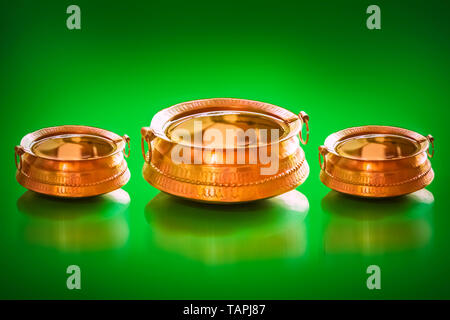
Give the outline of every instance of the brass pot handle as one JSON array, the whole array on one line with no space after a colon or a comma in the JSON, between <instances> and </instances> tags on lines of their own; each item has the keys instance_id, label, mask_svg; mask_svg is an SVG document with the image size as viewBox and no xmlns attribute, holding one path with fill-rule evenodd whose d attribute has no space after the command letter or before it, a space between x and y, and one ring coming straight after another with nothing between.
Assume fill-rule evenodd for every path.
<instances>
[{"instance_id":1,"label":"brass pot handle","mask_svg":"<svg viewBox=\"0 0 450 320\"><path fill-rule=\"evenodd\" d=\"M429 146L427 150L427 153L430 158L433 158L435 150L434 143L434 137L431 135L429 135L426 137L429 143ZM432 148L431 155L430 153L430 144Z\"/></svg>"},{"instance_id":2,"label":"brass pot handle","mask_svg":"<svg viewBox=\"0 0 450 320\"><path fill-rule=\"evenodd\" d=\"M22 155L24 152L24 150L22 146L15 146L15 159L14 157L16 168L20 171L22 167ZM19 157L19 160L16 158Z\"/></svg>"},{"instance_id":3,"label":"brass pot handle","mask_svg":"<svg viewBox=\"0 0 450 320\"><path fill-rule=\"evenodd\" d=\"M298 114L298 116L302 122L302 127L299 133L299 137L302 144L305 145L308 143L309 139L310 132L309 127L309 116L306 112L302 111ZM307 130L306 136L306 140L303 140L302 134L303 126L303 122L306 126L306 130Z\"/></svg>"},{"instance_id":4,"label":"brass pot handle","mask_svg":"<svg viewBox=\"0 0 450 320\"><path fill-rule=\"evenodd\" d=\"M130 137L126 134L122 137L126 144L126 146L123 151L125 157L128 158L130 155L131 150L130 143ZM128 150L127 154L125 151L127 146Z\"/></svg>"},{"instance_id":5,"label":"brass pot handle","mask_svg":"<svg viewBox=\"0 0 450 320\"><path fill-rule=\"evenodd\" d=\"M321 169L325 171L326 167L326 156L328 152L328 150L325 146L321 145L323 146L319 146L319 164ZM323 158L323 163L322 160L322 156Z\"/></svg>"},{"instance_id":6,"label":"brass pot handle","mask_svg":"<svg viewBox=\"0 0 450 320\"><path fill-rule=\"evenodd\" d=\"M141 136L142 134L141 143L142 153L145 161L150 164L151 158L151 142L155 137L153 130L149 127L144 127L142 128L141 129ZM143 142L147 142L148 146L148 156L147 158L147 153L145 150L145 143Z\"/></svg>"}]
</instances>

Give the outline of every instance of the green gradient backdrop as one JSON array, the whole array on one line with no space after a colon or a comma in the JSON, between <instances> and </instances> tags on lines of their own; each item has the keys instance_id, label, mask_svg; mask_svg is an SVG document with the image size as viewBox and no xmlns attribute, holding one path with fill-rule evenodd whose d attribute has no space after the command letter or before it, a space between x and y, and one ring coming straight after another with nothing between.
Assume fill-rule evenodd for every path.
<instances>
[{"instance_id":1,"label":"green gradient backdrop","mask_svg":"<svg viewBox=\"0 0 450 320\"><path fill-rule=\"evenodd\" d=\"M382 30L369 31L365 25L367 1L203 1L75 1L2 1L0 9L0 95L3 144L1 161L2 207L0 218L0 298L289 298L450 298L449 171L448 111L449 105L449 5L436 1L376 1L382 11ZM298 190L308 198L310 212L292 212L287 204L269 202L232 208L196 205L168 198L146 183L141 175L140 128L148 124L158 110L183 101L210 97L233 97L259 100L279 105L295 112L305 110L311 117L311 139L305 150L311 169L310 177ZM132 199L128 207L107 199L64 202L34 196L15 182L13 150L24 134L44 127L64 124L83 124L101 127L132 138L132 153L128 163L133 176L124 189ZM436 175L435 181L422 196L435 202L407 198L381 202L360 201L336 195L320 183L317 148L331 132L364 123L401 126L436 137L436 155L432 162ZM366 267L376 263L382 268L382 290L372 292L366 288ZM67 291L65 268L71 264L80 265L82 272L82 290ZM66 27L66 7L78 3L82 12L82 30L69 31Z\"/></svg>"}]
</instances>

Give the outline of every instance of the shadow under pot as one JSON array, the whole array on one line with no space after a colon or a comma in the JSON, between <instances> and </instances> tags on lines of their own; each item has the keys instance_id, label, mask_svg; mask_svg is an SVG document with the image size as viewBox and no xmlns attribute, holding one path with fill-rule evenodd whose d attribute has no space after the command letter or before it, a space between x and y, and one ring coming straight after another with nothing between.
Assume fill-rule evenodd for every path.
<instances>
[{"instance_id":1,"label":"shadow under pot","mask_svg":"<svg viewBox=\"0 0 450 320\"><path fill-rule=\"evenodd\" d=\"M152 120L151 127L142 128L142 149L145 161L143 169L143 177L152 185L160 190L176 196L198 201L226 203L246 202L275 196L294 189L305 181L309 173L309 168L303 151L299 144L298 134L303 144L307 143L309 135L308 115L302 111L297 115L281 107L261 102L240 99L224 98L216 98L181 103L158 112ZM301 132L304 123L306 127L307 135L306 140L302 139ZM150 149L146 151L145 141Z\"/></svg>"},{"instance_id":2,"label":"shadow under pot","mask_svg":"<svg viewBox=\"0 0 450 320\"><path fill-rule=\"evenodd\" d=\"M21 141L20 145L15 147L15 160L17 169L16 176L18 182L27 189L51 196L72 198L93 196L106 193L120 188L128 182L130 175L125 158L129 156L129 139L127 135L121 136L109 131L95 127L72 125L45 128L28 134ZM128 144L128 153L124 153Z\"/></svg>"},{"instance_id":3,"label":"shadow under pot","mask_svg":"<svg viewBox=\"0 0 450 320\"><path fill-rule=\"evenodd\" d=\"M434 139L430 134L426 137L412 131L402 128L386 126L362 126L342 130L327 137L324 145L319 147L319 161L321 168L320 178L323 183L330 188L340 192L362 197L392 197L412 193L425 187L432 182L434 175L429 159L434 155Z\"/></svg>"}]
</instances>

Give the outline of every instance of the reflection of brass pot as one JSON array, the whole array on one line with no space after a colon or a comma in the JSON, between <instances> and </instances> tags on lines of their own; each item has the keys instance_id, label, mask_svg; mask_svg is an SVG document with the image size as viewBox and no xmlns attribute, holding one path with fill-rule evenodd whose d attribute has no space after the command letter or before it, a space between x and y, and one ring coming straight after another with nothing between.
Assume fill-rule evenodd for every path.
<instances>
[{"instance_id":1,"label":"reflection of brass pot","mask_svg":"<svg viewBox=\"0 0 450 320\"><path fill-rule=\"evenodd\" d=\"M171 251L178 252L186 256L213 264L217 264L252 259L295 257L302 255L306 249L306 229L304 223L304 219L309 209L307 198L298 191L294 190L277 197L236 206L213 205L186 201L163 193L159 194L149 202L146 208L146 218L156 239L161 246Z\"/></svg>"},{"instance_id":2,"label":"reflection of brass pot","mask_svg":"<svg viewBox=\"0 0 450 320\"><path fill-rule=\"evenodd\" d=\"M109 131L93 127L65 125L64 126L45 128L26 135L22 140L20 146L15 147L17 172L16 177L19 183L29 190L44 194L61 197L87 197L102 194L118 189L127 183L131 176L122 152L129 141L128 135L121 137Z\"/></svg>"},{"instance_id":3,"label":"reflection of brass pot","mask_svg":"<svg viewBox=\"0 0 450 320\"><path fill-rule=\"evenodd\" d=\"M425 137L417 133L402 128L383 126L364 126L346 129L330 135L325 141L325 145L320 147L319 161L324 157L320 178L323 183L332 189L345 193L365 197L391 197L410 193L421 189L430 184L434 176L431 164L427 157L428 152L430 142L434 147L434 140L432 136Z\"/></svg>"},{"instance_id":4,"label":"reflection of brass pot","mask_svg":"<svg viewBox=\"0 0 450 320\"><path fill-rule=\"evenodd\" d=\"M280 107L261 102L238 99L219 98L193 101L179 104L163 110L156 114L152 121L150 128L142 128L142 145L145 162L143 170L144 178L152 185L162 191L189 199L211 202L238 202L251 201L271 197L294 189L306 180L309 170L303 151L296 136L300 133L300 139L305 144L301 137L301 127L305 122L309 137L308 116L303 111L298 116ZM255 139L224 141L228 133L248 132L250 128L255 134ZM270 139L265 136L265 141L259 140L262 136L255 133L270 132L275 130L279 133L278 137ZM261 155L273 153L277 156L268 163L261 159ZM187 131L189 141L180 139L176 132ZM175 161L172 156L175 149L177 155L182 154L184 161ZM144 147L145 140L151 149L146 153ZM195 138L198 133L203 141L198 144ZM277 168L271 171L270 167L276 160ZM201 123L202 129L197 131L195 123Z\"/></svg>"},{"instance_id":5,"label":"reflection of brass pot","mask_svg":"<svg viewBox=\"0 0 450 320\"><path fill-rule=\"evenodd\" d=\"M322 201L322 207L324 211L330 214L325 233L325 251L330 252L349 252L378 253L424 247L430 240L432 235L431 216L434 201L432 193L424 189L401 197L382 199L366 199L349 196L332 191L325 196Z\"/></svg>"},{"instance_id":6,"label":"reflection of brass pot","mask_svg":"<svg viewBox=\"0 0 450 320\"><path fill-rule=\"evenodd\" d=\"M67 251L90 250L98 250L122 247L126 243L129 233L128 224L124 215L130 201L128 193L120 189L101 196L74 200L68 199L52 198L29 191L25 192L17 201L18 210L23 212L25 238L29 241L36 244L53 247Z\"/></svg>"}]
</instances>

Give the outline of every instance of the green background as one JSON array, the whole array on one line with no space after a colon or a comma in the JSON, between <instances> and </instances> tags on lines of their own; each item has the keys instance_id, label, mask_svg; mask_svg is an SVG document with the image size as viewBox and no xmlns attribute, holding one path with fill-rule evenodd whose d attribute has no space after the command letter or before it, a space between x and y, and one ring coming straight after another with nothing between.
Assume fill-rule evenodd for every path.
<instances>
[{"instance_id":1,"label":"green background","mask_svg":"<svg viewBox=\"0 0 450 320\"><path fill-rule=\"evenodd\" d=\"M450 6L445 1L272 1L30 1L2 1L0 9L0 94L2 129L0 241L0 298L110 298L189 299L243 298L270 299L329 298L450 298L449 172L450 144L448 139ZM143 161L140 151L140 128L148 125L156 111L183 101L213 97L237 97L269 102L296 112L303 110L310 114L311 140L304 148L311 170L308 180L294 192L280 199L231 207L192 204L160 194L141 177ZM132 138L132 152L128 162L132 175L130 182L113 196L70 202L38 197L15 182L14 147L26 133L45 127L65 124L81 124L101 127ZM436 174L434 182L424 191L411 197L382 201L355 200L332 192L320 183L317 148L329 134L341 129L364 124L396 125L436 138L436 155L431 161ZM66 7L72 3L81 6L82 30L66 29ZM82 290L66 289L66 266L74 264L81 266ZM371 4L380 5L382 30L366 29L366 8ZM381 267L381 290L366 289L366 268L373 263Z\"/></svg>"}]
</instances>

